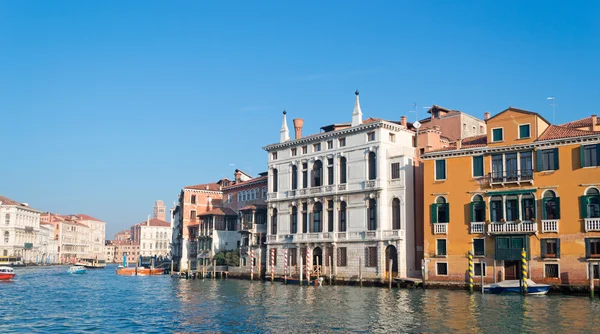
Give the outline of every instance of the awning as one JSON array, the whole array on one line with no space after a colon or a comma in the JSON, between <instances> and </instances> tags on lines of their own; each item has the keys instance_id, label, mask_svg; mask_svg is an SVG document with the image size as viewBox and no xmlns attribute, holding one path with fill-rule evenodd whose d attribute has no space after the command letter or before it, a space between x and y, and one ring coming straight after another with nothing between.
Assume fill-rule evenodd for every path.
<instances>
[{"instance_id":1,"label":"awning","mask_svg":"<svg viewBox=\"0 0 600 334\"><path fill-rule=\"evenodd\" d=\"M535 193L537 189L517 189L519 190L515 190L495 191L490 191L485 193L486 196L501 195L511 195L526 194Z\"/></svg>"}]
</instances>

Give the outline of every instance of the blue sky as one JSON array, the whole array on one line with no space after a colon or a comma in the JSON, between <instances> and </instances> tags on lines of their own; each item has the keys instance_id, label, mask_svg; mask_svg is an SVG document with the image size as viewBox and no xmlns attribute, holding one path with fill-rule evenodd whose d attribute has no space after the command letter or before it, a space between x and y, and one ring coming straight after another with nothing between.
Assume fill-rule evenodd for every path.
<instances>
[{"instance_id":1,"label":"blue sky","mask_svg":"<svg viewBox=\"0 0 600 334\"><path fill-rule=\"evenodd\" d=\"M316 133L322 125L351 120L355 88L360 90L364 115L398 120L416 102L421 113L423 106L436 104L481 116L486 110L494 114L511 105L538 112L552 121L552 109L546 97L556 96L556 123L592 115L599 91L600 60L600 2L506 1L386 1L295 2L107 1L1 1L0 12L0 194L45 211L89 214L108 222L108 239L121 229L146 219L156 198L171 204L183 186L214 181L232 175L235 167L254 175L267 169L264 145L278 141L282 109L287 109L289 118L305 118L304 134Z\"/></svg>"}]
</instances>

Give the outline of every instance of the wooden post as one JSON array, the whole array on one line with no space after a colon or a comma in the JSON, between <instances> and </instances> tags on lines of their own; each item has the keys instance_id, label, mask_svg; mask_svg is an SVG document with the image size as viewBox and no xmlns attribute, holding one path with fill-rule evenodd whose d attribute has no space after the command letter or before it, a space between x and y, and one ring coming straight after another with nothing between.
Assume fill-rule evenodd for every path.
<instances>
[{"instance_id":1,"label":"wooden post","mask_svg":"<svg viewBox=\"0 0 600 334\"><path fill-rule=\"evenodd\" d=\"M521 251L522 259L522 274L523 286L522 284L523 290L523 294L527 294L528 285L527 280L527 267L526 252L524 248L522 248L522 253Z\"/></svg>"},{"instance_id":2,"label":"wooden post","mask_svg":"<svg viewBox=\"0 0 600 334\"><path fill-rule=\"evenodd\" d=\"M594 266L593 262L589 262L591 263L588 263L589 275L589 296L590 298L594 298L594 273L593 266Z\"/></svg>"},{"instance_id":3,"label":"wooden post","mask_svg":"<svg viewBox=\"0 0 600 334\"><path fill-rule=\"evenodd\" d=\"M363 258L359 257L359 283L362 288L362 259Z\"/></svg>"},{"instance_id":4,"label":"wooden post","mask_svg":"<svg viewBox=\"0 0 600 334\"><path fill-rule=\"evenodd\" d=\"M302 257L301 256L300 267L299 281L300 285L302 285L303 279L303 261L304 261Z\"/></svg>"},{"instance_id":5,"label":"wooden post","mask_svg":"<svg viewBox=\"0 0 600 334\"><path fill-rule=\"evenodd\" d=\"M389 265L388 269L389 273L389 289L393 288L392 287L392 275L393 261L391 258L389 261Z\"/></svg>"},{"instance_id":6,"label":"wooden post","mask_svg":"<svg viewBox=\"0 0 600 334\"><path fill-rule=\"evenodd\" d=\"M251 264L250 268L251 270L250 277L252 281L254 277L254 263L255 259L254 254L254 250L252 247L251 252Z\"/></svg>"},{"instance_id":7,"label":"wooden post","mask_svg":"<svg viewBox=\"0 0 600 334\"><path fill-rule=\"evenodd\" d=\"M213 279L216 279L216 260L213 260Z\"/></svg>"},{"instance_id":8,"label":"wooden post","mask_svg":"<svg viewBox=\"0 0 600 334\"><path fill-rule=\"evenodd\" d=\"M470 250L468 253L468 260L469 280L469 293L472 294L473 292L473 278L474 274L473 263L473 256Z\"/></svg>"},{"instance_id":9,"label":"wooden post","mask_svg":"<svg viewBox=\"0 0 600 334\"><path fill-rule=\"evenodd\" d=\"M262 270L260 269L262 269L261 265L262 265L261 261L262 257L262 250L260 250L258 260L258 270L257 268L258 276L259 280L263 279L262 278L261 274Z\"/></svg>"},{"instance_id":10,"label":"wooden post","mask_svg":"<svg viewBox=\"0 0 600 334\"><path fill-rule=\"evenodd\" d=\"M494 279L494 283L497 283L497 272L496 261L494 258L493 267Z\"/></svg>"},{"instance_id":11,"label":"wooden post","mask_svg":"<svg viewBox=\"0 0 600 334\"><path fill-rule=\"evenodd\" d=\"M271 280L273 284L274 282L274 275L275 269L274 265L275 257L275 248L272 248L271 251L271 263L270 261L271 269Z\"/></svg>"},{"instance_id":12,"label":"wooden post","mask_svg":"<svg viewBox=\"0 0 600 334\"><path fill-rule=\"evenodd\" d=\"M137 277L138 273L138 264L136 261L135 268L135 274Z\"/></svg>"},{"instance_id":13,"label":"wooden post","mask_svg":"<svg viewBox=\"0 0 600 334\"><path fill-rule=\"evenodd\" d=\"M186 278L187 280L190 276L191 268L191 260L188 260L188 265Z\"/></svg>"},{"instance_id":14,"label":"wooden post","mask_svg":"<svg viewBox=\"0 0 600 334\"><path fill-rule=\"evenodd\" d=\"M175 261L171 260L171 264L170 275L173 275L174 266L174 262Z\"/></svg>"},{"instance_id":15,"label":"wooden post","mask_svg":"<svg viewBox=\"0 0 600 334\"><path fill-rule=\"evenodd\" d=\"M484 262L482 258L480 258L481 277L481 291L483 295L484 293Z\"/></svg>"},{"instance_id":16,"label":"wooden post","mask_svg":"<svg viewBox=\"0 0 600 334\"><path fill-rule=\"evenodd\" d=\"M428 277L427 276L427 263L426 259L422 259L422 288L425 289L426 282Z\"/></svg>"},{"instance_id":17,"label":"wooden post","mask_svg":"<svg viewBox=\"0 0 600 334\"><path fill-rule=\"evenodd\" d=\"M332 264L332 258L333 257L329 256L329 265L330 269L329 274L329 285L332 285L332 273L333 269Z\"/></svg>"}]
</instances>

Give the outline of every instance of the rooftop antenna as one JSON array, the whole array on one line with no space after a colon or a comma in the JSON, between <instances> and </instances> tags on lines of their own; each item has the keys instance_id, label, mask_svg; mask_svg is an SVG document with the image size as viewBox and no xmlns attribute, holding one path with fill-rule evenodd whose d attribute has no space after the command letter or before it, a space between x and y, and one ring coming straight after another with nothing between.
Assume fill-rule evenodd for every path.
<instances>
[{"instance_id":1,"label":"rooftop antenna","mask_svg":"<svg viewBox=\"0 0 600 334\"><path fill-rule=\"evenodd\" d=\"M551 102L553 113L553 124L557 123L555 121L555 105L556 107L555 101L555 97L553 96L551 96L547 98L547 100L551 100Z\"/></svg>"}]
</instances>

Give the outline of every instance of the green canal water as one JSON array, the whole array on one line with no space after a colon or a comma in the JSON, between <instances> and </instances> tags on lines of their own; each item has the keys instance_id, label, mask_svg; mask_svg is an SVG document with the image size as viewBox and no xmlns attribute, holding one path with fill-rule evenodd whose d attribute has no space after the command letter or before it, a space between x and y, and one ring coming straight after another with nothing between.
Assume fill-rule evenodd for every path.
<instances>
[{"instance_id":1,"label":"green canal water","mask_svg":"<svg viewBox=\"0 0 600 334\"><path fill-rule=\"evenodd\" d=\"M387 289L383 288L338 286L306 287L239 280L181 280L166 276L144 277L127 277L117 276L113 267L92 271L80 276L70 276L66 273L67 267L41 267L37 268L17 268L17 277L13 282L0 282L0 333L63 332L69 333L198 332L224 332L229 333L252 332L295 333L336 332L385 333L393 332L514 333L528 332L545 333L549 332L584 333L600 332L600 299L591 300L587 297L555 295L543 296L506 296L470 294L462 291Z\"/></svg>"}]
</instances>

